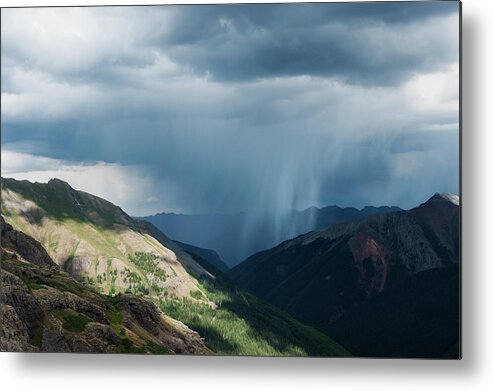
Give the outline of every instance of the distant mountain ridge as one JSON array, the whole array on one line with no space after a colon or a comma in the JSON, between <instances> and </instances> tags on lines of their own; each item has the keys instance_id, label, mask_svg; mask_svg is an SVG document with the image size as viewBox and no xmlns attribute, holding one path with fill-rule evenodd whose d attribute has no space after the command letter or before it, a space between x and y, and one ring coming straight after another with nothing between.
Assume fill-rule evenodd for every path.
<instances>
[{"instance_id":1,"label":"distant mountain ridge","mask_svg":"<svg viewBox=\"0 0 493 391\"><path fill-rule=\"evenodd\" d=\"M397 357L437 357L452 351L456 357L459 347L459 259L460 255L459 220L459 200L457 196L437 193L426 202L411 210L374 215L358 220L335 224L326 229L308 233L284 242L273 248L253 255L230 271L228 275L243 288L287 311L296 318L329 334L358 356Z\"/></svg>"},{"instance_id":2,"label":"distant mountain ridge","mask_svg":"<svg viewBox=\"0 0 493 391\"><path fill-rule=\"evenodd\" d=\"M211 249L206 249L190 245L179 241L175 241L180 247L194 257L196 254L200 257L222 272L228 272L229 268L221 259L217 253L217 252Z\"/></svg>"},{"instance_id":3,"label":"distant mountain ridge","mask_svg":"<svg viewBox=\"0 0 493 391\"><path fill-rule=\"evenodd\" d=\"M270 248L285 240L290 239L307 232L324 228L335 223L363 218L373 214L384 213L402 210L394 206L390 207L386 206L378 207L369 206L359 209L348 207L328 206L321 208L313 207L300 211L293 210L287 211L279 216L267 213L210 214L188 215L169 213L161 213L151 216L142 217L143 219L152 223L165 232L174 240L199 247L212 249L219 253L220 258L231 268L256 252Z\"/></svg>"}]
</instances>

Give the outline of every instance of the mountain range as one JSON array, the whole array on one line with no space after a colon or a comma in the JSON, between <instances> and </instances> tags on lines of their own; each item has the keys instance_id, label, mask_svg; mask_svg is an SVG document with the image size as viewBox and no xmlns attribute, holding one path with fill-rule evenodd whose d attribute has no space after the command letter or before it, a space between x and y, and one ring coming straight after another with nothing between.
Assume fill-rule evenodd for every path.
<instances>
[{"instance_id":1,"label":"mountain range","mask_svg":"<svg viewBox=\"0 0 493 391\"><path fill-rule=\"evenodd\" d=\"M286 313L244 291L227 279L220 270L201 256L211 256L211 251L187 246L188 252L149 222L133 219L120 208L103 199L74 189L67 183L55 178L44 184L2 178L1 195L2 230L2 312L5 316L0 334L0 349L10 351L136 352L141 353L187 353L200 354L348 356L348 352L325 334L299 322Z\"/></svg>"},{"instance_id":2,"label":"mountain range","mask_svg":"<svg viewBox=\"0 0 493 391\"><path fill-rule=\"evenodd\" d=\"M358 209L350 207L327 206L322 208L312 207L302 211L288 210L279 214L254 212L250 213L224 214L205 214L191 215L168 213L161 213L141 218L153 224L168 235L174 240L205 248L214 249L218 254L222 262L232 268L252 254L272 247L283 241L313 230L321 229L335 223L363 218L373 214L397 211L401 208L384 206L380 207L367 206L362 209Z\"/></svg>"},{"instance_id":3,"label":"mountain range","mask_svg":"<svg viewBox=\"0 0 493 391\"><path fill-rule=\"evenodd\" d=\"M460 358L460 199L448 193L438 193L416 208L406 211L389 207L356 209L332 207L294 212L288 221L296 221L297 227L322 226L252 255L232 269L228 269L216 250L173 240L149 221L132 218L119 207L101 198L73 189L68 183L54 179L45 184L2 178L1 197L2 227L2 323L0 349L10 351L45 351L112 352L256 355L392 357ZM237 234L232 230L224 240ZM265 232L272 233L270 222Z\"/></svg>"},{"instance_id":4,"label":"mountain range","mask_svg":"<svg viewBox=\"0 0 493 391\"><path fill-rule=\"evenodd\" d=\"M201 260L208 263L209 267L213 267L220 271L224 273L228 271L229 267L223 262L219 255L215 250L202 248L181 242L175 240L174 242L180 246L184 250L192 256L195 260L199 259L198 262L202 265ZM205 267L209 270L207 266Z\"/></svg>"},{"instance_id":5,"label":"mountain range","mask_svg":"<svg viewBox=\"0 0 493 391\"><path fill-rule=\"evenodd\" d=\"M253 255L228 273L229 277L245 289L285 310L299 320L331 335L354 355L368 357L458 357L460 320L459 307L459 260L460 256L459 237L459 200L457 196L437 193L426 202L415 209L374 215L361 219L333 225L325 229L308 233L284 242L273 248Z\"/></svg>"}]
</instances>

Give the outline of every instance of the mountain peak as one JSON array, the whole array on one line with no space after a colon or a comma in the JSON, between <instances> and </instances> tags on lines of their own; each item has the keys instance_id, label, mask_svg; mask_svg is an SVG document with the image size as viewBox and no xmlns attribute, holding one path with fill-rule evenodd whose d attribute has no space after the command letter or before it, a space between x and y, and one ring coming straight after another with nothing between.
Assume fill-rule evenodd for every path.
<instances>
[{"instance_id":1,"label":"mountain peak","mask_svg":"<svg viewBox=\"0 0 493 391\"><path fill-rule=\"evenodd\" d=\"M71 187L68 183L58 178L53 178L48 181L49 186L50 185L61 185L65 187Z\"/></svg>"},{"instance_id":2,"label":"mountain peak","mask_svg":"<svg viewBox=\"0 0 493 391\"><path fill-rule=\"evenodd\" d=\"M455 205L459 206L460 204L460 199L458 195L453 194L446 192L440 193L436 192L427 202L449 202Z\"/></svg>"}]
</instances>

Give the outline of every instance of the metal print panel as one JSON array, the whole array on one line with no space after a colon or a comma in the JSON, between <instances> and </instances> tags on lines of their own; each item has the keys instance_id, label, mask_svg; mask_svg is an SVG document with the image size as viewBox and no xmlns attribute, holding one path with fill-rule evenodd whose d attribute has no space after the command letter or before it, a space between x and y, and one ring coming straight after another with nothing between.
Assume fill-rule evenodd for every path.
<instances>
[{"instance_id":1,"label":"metal print panel","mask_svg":"<svg viewBox=\"0 0 493 391\"><path fill-rule=\"evenodd\" d=\"M460 358L460 3L455 1L389 2L14 8L1 9L1 246L1 351L283 356L421 358Z\"/></svg>"}]
</instances>

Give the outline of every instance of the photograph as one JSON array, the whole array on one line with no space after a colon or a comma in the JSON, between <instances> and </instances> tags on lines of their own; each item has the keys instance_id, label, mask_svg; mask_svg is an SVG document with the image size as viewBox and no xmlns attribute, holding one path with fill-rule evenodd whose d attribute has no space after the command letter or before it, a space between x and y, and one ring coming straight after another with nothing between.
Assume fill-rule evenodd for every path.
<instances>
[{"instance_id":1,"label":"photograph","mask_svg":"<svg viewBox=\"0 0 493 391\"><path fill-rule=\"evenodd\" d=\"M462 4L456 1L357 2L228 4L193 4L8 7L1 8L1 352L80 353L218 356L371 358L460 360L462 356L461 69Z\"/></svg>"}]
</instances>

